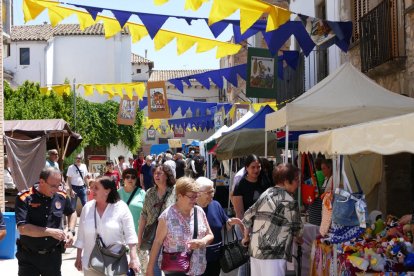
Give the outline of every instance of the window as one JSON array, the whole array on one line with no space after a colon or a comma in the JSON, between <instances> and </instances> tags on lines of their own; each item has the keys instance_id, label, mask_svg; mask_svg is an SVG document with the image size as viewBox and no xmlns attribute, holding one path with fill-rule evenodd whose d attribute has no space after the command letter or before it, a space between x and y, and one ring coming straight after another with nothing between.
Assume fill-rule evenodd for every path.
<instances>
[{"instance_id":1,"label":"window","mask_svg":"<svg viewBox=\"0 0 414 276\"><path fill-rule=\"evenodd\" d=\"M352 43L354 43L358 41L360 37L360 24L359 24L361 17L363 17L369 10L369 0L353 0L352 3L352 19L353 27L352 40L351 38Z\"/></svg>"},{"instance_id":2,"label":"window","mask_svg":"<svg viewBox=\"0 0 414 276\"><path fill-rule=\"evenodd\" d=\"M136 69L136 73L139 74L141 73L141 69Z\"/></svg>"},{"instance_id":3,"label":"window","mask_svg":"<svg viewBox=\"0 0 414 276\"><path fill-rule=\"evenodd\" d=\"M20 65L30 65L30 48L20 48Z\"/></svg>"},{"instance_id":4,"label":"window","mask_svg":"<svg viewBox=\"0 0 414 276\"><path fill-rule=\"evenodd\" d=\"M197 102L206 102L208 101L204 98L195 98L194 101Z\"/></svg>"}]
</instances>

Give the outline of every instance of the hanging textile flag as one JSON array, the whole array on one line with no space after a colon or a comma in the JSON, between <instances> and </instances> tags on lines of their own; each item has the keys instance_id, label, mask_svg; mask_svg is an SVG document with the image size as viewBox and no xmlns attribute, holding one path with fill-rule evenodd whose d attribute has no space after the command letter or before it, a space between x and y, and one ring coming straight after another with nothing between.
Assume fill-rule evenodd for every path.
<instances>
[{"instance_id":1,"label":"hanging textile flag","mask_svg":"<svg viewBox=\"0 0 414 276\"><path fill-rule=\"evenodd\" d=\"M82 30L95 24L102 21L105 29L105 37L109 38L122 31L121 23L128 29L134 44L144 37L148 35L148 31L144 25L130 22L125 23L123 18L120 22L115 18L97 15L100 9L96 9L90 13L61 6L59 2L23 0L23 9L25 22L35 19L41 12L48 8L50 21L53 27L60 23L64 19L72 15L76 15ZM241 49L241 45L204 38L160 29L154 37L154 45L156 50L160 50L174 40L176 40L177 50L177 54L181 54L190 49L192 45L196 45L196 53L205 52L216 48L216 58L219 58L237 53Z\"/></svg>"},{"instance_id":2,"label":"hanging textile flag","mask_svg":"<svg viewBox=\"0 0 414 276\"><path fill-rule=\"evenodd\" d=\"M155 130L154 126L151 125L147 130L147 140L155 140L156 136L156 128Z\"/></svg>"},{"instance_id":3,"label":"hanging textile flag","mask_svg":"<svg viewBox=\"0 0 414 276\"><path fill-rule=\"evenodd\" d=\"M164 81L160 81L156 82L147 82L147 99L150 99L148 109L148 118L152 119L170 118L170 114L166 90L165 83Z\"/></svg>"},{"instance_id":4,"label":"hanging textile flag","mask_svg":"<svg viewBox=\"0 0 414 276\"><path fill-rule=\"evenodd\" d=\"M184 128L180 125L181 126L175 127L173 128L174 132L174 137L177 138L185 137L185 132Z\"/></svg>"},{"instance_id":5,"label":"hanging textile flag","mask_svg":"<svg viewBox=\"0 0 414 276\"><path fill-rule=\"evenodd\" d=\"M328 24L326 20L324 20L317 18L312 17L299 14L297 18L299 20L301 20L314 43L319 46L325 43L334 38L335 34Z\"/></svg>"},{"instance_id":6,"label":"hanging textile flag","mask_svg":"<svg viewBox=\"0 0 414 276\"><path fill-rule=\"evenodd\" d=\"M71 86L68 84L64 84L62 85L56 85L44 87L40 87L39 89L40 93L46 95L50 95L50 92L54 91L57 95L61 96L66 95L70 95L71 93Z\"/></svg>"},{"instance_id":7,"label":"hanging textile flag","mask_svg":"<svg viewBox=\"0 0 414 276\"><path fill-rule=\"evenodd\" d=\"M117 119L117 124L122 125L134 125L135 123L137 109L138 103L138 98L139 97L135 96L131 99L130 99L126 96L124 96L121 101L120 104Z\"/></svg>"},{"instance_id":8,"label":"hanging textile flag","mask_svg":"<svg viewBox=\"0 0 414 276\"><path fill-rule=\"evenodd\" d=\"M125 91L127 97L132 100L134 95L134 91L139 100L142 100L145 92L145 83L141 82L136 83L118 83L96 84L78 84L76 88L83 87L85 92L85 96L92 96L94 89L97 90L99 94L104 94L104 93L108 94L110 98L117 95L123 99L124 95L123 91Z\"/></svg>"},{"instance_id":9,"label":"hanging textile flag","mask_svg":"<svg viewBox=\"0 0 414 276\"><path fill-rule=\"evenodd\" d=\"M248 47L248 56L247 65L248 71L246 85L246 97L259 98L276 99L276 83L277 79L276 75L278 71L277 68L277 57L273 57L267 49L256 48Z\"/></svg>"}]
</instances>

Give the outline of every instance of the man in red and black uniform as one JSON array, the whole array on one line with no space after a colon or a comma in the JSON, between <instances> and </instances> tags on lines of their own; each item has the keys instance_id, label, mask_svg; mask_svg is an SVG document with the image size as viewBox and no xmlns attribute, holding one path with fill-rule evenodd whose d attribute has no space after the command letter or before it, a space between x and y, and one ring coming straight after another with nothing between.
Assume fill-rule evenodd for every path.
<instances>
[{"instance_id":1,"label":"man in red and black uniform","mask_svg":"<svg viewBox=\"0 0 414 276\"><path fill-rule=\"evenodd\" d=\"M61 275L62 253L66 247L72 246L77 215L71 205L70 197L63 192L59 190L61 181L61 172L55 168L50 168L46 168L41 172L39 182L28 190L22 192L17 196L15 208L16 220L17 227L20 233L20 239L17 240L18 249L16 255L19 267L18 276L31 275ZM62 219L64 215L68 216L68 232L63 231L63 226Z\"/></svg>"}]
</instances>

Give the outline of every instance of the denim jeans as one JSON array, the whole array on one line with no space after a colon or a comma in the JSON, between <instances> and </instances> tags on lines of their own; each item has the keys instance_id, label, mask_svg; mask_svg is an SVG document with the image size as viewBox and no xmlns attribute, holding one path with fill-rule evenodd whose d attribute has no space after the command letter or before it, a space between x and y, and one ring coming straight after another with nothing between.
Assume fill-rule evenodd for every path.
<instances>
[{"instance_id":1,"label":"denim jeans","mask_svg":"<svg viewBox=\"0 0 414 276\"><path fill-rule=\"evenodd\" d=\"M81 201L82 206L84 206L86 204L87 200L87 190L85 186L78 186L72 185L72 189L75 194L74 198L72 198L72 206L76 211L77 198L79 197Z\"/></svg>"}]
</instances>

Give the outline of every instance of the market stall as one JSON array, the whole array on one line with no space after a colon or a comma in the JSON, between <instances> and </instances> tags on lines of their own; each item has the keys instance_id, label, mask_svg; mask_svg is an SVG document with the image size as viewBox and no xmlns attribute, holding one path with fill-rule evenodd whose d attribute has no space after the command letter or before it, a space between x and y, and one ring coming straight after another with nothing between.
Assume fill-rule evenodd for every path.
<instances>
[{"instance_id":1,"label":"market stall","mask_svg":"<svg viewBox=\"0 0 414 276\"><path fill-rule=\"evenodd\" d=\"M395 217L381 215L380 211L372 211L368 217L364 216L367 223L364 227L357 225L352 227L359 227L361 231L350 240L343 238L337 242L331 239L329 245L325 241L335 235L334 223L330 225L330 230L324 238L318 239L314 242L312 250L311 271L310 275L330 275L336 272L341 276L344 272L348 275L358 275L358 273L378 273L387 272L406 273L414 270L414 250L412 246L413 236L409 224L400 224ZM307 134L299 136L299 152L303 154L308 153L322 153L332 156L336 159L340 155L367 154L372 153L387 155L405 152L414 153L414 128L412 124L414 117L414 113L389 118L313 134ZM355 183L362 173L354 173L352 166L350 170ZM332 219L337 215L335 207L337 203L334 196L332 212ZM362 191L367 189L365 183L361 182ZM334 187L335 195L339 198L339 191ZM355 191L355 185L351 185L353 190ZM345 177L342 183L346 182ZM365 170L362 174L367 174Z\"/></svg>"},{"instance_id":2,"label":"market stall","mask_svg":"<svg viewBox=\"0 0 414 276\"><path fill-rule=\"evenodd\" d=\"M266 116L266 122L265 127L266 131L270 131L285 128L286 132L294 130L326 130L370 121L378 119L401 115L414 112L414 99L397 94L387 90L370 79L349 63L345 63L334 72L302 95L281 109L273 113ZM288 143L285 143L286 151Z\"/></svg>"}]
</instances>

